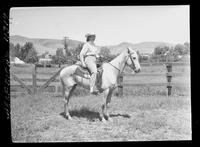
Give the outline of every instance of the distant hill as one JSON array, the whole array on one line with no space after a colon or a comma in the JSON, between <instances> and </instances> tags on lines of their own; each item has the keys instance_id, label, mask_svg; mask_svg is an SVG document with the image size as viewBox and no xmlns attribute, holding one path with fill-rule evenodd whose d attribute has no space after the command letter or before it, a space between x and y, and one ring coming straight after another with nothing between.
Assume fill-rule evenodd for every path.
<instances>
[{"instance_id":1,"label":"distant hill","mask_svg":"<svg viewBox=\"0 0 200 147\"><path fill-rule=\"evenodd\" d=\"M23 45L27 42L32 42L35 48L39 55L40 54L41 54L45 52L46 51L48 51L51 55L52 53L52 55L56 53L57 48L64 48L63 41L64 40L54 39L46 39L34 38L30 38L17 35L15 35L10 37L10 42L14 44L20 43L18 44ZM73 48L77 46L82 42L80 41L79 41L68 39L67 41L69 48Z\"/></svg>"},{"instance_id":2,"label":"distant hill","mask_svg":"<svg viewBox=\"0 0 200 147\"><path fill-rule=\"evenodd\" d=\"M31 42L33 43L35 48L36 48L36 51L40 54L45 53L43 52L48 51L52 55L56 53L57 48L62 48L64 47L63 42L63 40L55 39L49 39L31 38L16 35L10 37L10 42L14 44L20 43L18 44L23 45L27 42ZM158 46L163 46L165 45L170 46L174 46L173 44L162 42L143 42L134 44L132 43L126 42L122 42L121 44L115 45L105 46L108 47L110 50L112 55L113 54L117 54L121 52L128 47L132 47L134 49L139 50L140 53L151 53L153 52L155 47ZM67 41L69 48L73 49L74 48L79 44L83 42L75 40L68 39ZM98 47L100 47L99 45Z\"/></svg>"},{"instance_id":3,"label":"distant hill","mask_svg":"<svg viewBox=\"0 0 200 147\"><path fill-rule=\"evenodd\" d=\"M124 42L122 43L118 44L120 45L111 46L107 46L110 50L112 54L117 54L121 52L128 47L130 47L136 50L137 50L141 53L153 53L155 47L160 46L168 46L170 47L175 45L173 44L162 42L144 42L133 44L128 42Z\"/></svg>"}]
</instances>

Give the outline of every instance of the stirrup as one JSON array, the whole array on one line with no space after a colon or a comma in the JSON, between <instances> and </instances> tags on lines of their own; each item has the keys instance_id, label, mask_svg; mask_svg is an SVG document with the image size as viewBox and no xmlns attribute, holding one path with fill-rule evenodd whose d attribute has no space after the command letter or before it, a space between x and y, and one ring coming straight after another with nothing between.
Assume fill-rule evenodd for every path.
<instances>
[{"instance_id":1,"label":"stirrup","mask_svg":"<svg viewBox=\"0 0 200 147\"><path fill-rule=\"evenodd\" d=\"M98 90L96 90L89 93L92 93L90 94L98 95Z\"/></svg>"},{"instance_id":2,"label":"stirrup","mask_svg":"<svg viewBox=\"0 0 200 147\"><path fill-rule=\"evenodd\" d=\"M98 91L96 87L94 88L93 89L92 93L90 89L90 92L92 94L97 95L99 91Z\"/></svg>"}]
</instances>

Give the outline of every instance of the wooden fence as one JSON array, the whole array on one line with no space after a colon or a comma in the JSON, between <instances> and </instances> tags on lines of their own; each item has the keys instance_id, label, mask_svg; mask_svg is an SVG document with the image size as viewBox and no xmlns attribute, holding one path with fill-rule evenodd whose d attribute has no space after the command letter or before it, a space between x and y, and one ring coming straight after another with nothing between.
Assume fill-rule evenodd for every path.
<instances>
[{"instance_id":1,"label":"wooden fence","mask_svg":"<svg viewBox=\"0 0 200 147\"><path fill-rule=\"evenodd\" d=\"M20 66L22 69L29 68L29 69L23 72L21 71L15 71L15 72L12 70L13 66L11 66L10 74L10 78L11 94L14 93L14 94L18 93L18 89L20 87L21 87L26 91L20 92L19 93L21 93L26 92L31 95L35 95L35 94L43 92L49 87L53 88L54 89L53 92L58 92L59 82L58 76L63 67L52 73L38 73L38 69L40 69L33 64L26 64L24 65L20 65ZM48 91L49 92L53 90ZM40 78L43 77L42 79ZM44 76L41 76L42 75ZM50 85L51 84L53 85Z\"/></svg>"},{"instance_id":2,"label":"wooden fence","mask_svg":"<svg viewBox=\"0 0 200 147\"><path fill-rule=\"evenodd\" d=\"M22 93L24 93L25 92L32 95L43 92L60 93L61 91L61 86L59 81L58 76L61 70L64 66L60 68L57 68L53 70L50 69L52 68L46 68L36 67L35 65L31 64L27 64L25 65L21 65L23 69L19 68L16 70L12 68L16 68L12 65L10 72L11 81L10 79L11 90L11 94ZM160 86L167 85L167 80L160 81L156 82L152 82L148 83L148 82L144 83L136 82L130 83L123 79L131 78L138 77L134 79L136 79L140 77L150 77L148 76L154 77L163 76L165 79L167 74L163 73L142 73L141 71L141 73L134 75L130 73L125 73L118 77L118 95L121 96L123 95L123 90L124 86L148 86L148 84L151 86ZM145 64L141 64L142 67L149 66L163 65L166 63L161 63L154 65L146 63ZM173 63L172 62L173 66L179 65L177 66L184 65L188 65L188 63ZM177 73L173 72L172 75L175 76L180 76L183 74L181 73ZM18 91L19 87L22 87L23 91L23 92Z\"/></svg>"}]
</instances>

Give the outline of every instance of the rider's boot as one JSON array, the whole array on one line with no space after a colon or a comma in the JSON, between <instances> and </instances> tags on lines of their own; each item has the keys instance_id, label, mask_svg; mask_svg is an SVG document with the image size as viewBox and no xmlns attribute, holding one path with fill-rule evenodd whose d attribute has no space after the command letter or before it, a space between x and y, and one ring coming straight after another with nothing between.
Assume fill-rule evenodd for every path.
<instances>
[{"instance_id":1,"label":"rider's boot","mask_svg":"<svg viewBox=\"0 0 200 147\"><path fill-rule=\"evenodd\" d=\"M97 73L92 73L90 81L90 93L93 94L97 94L98 92L98 91L95 84L96 82L96 77Z\"/></svg>"}]
</instances>

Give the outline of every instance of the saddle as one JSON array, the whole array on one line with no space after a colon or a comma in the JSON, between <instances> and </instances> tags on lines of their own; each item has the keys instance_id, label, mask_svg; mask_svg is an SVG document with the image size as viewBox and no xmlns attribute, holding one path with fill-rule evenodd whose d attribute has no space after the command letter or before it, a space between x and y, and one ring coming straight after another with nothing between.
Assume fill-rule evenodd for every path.
<instances>
[{"instance_id":1,"label":"saddle","mask_svg":"<svg viewBox=\"0 0 200 147\"><path fill-rule=\"evenodd\" d=\"M86 79L90 79L91 75L91 74L90 70L86 67L86 68L82 66L81 62L79 61L75 63L77 64L75 65L78 65L77 69L75 70L75 74L81 77ZM102 74L103 72L102 63L97 63L97 71L96 84L95 84L98 89L101 87L102 81Z\"/></svg>"}]
</instances>

